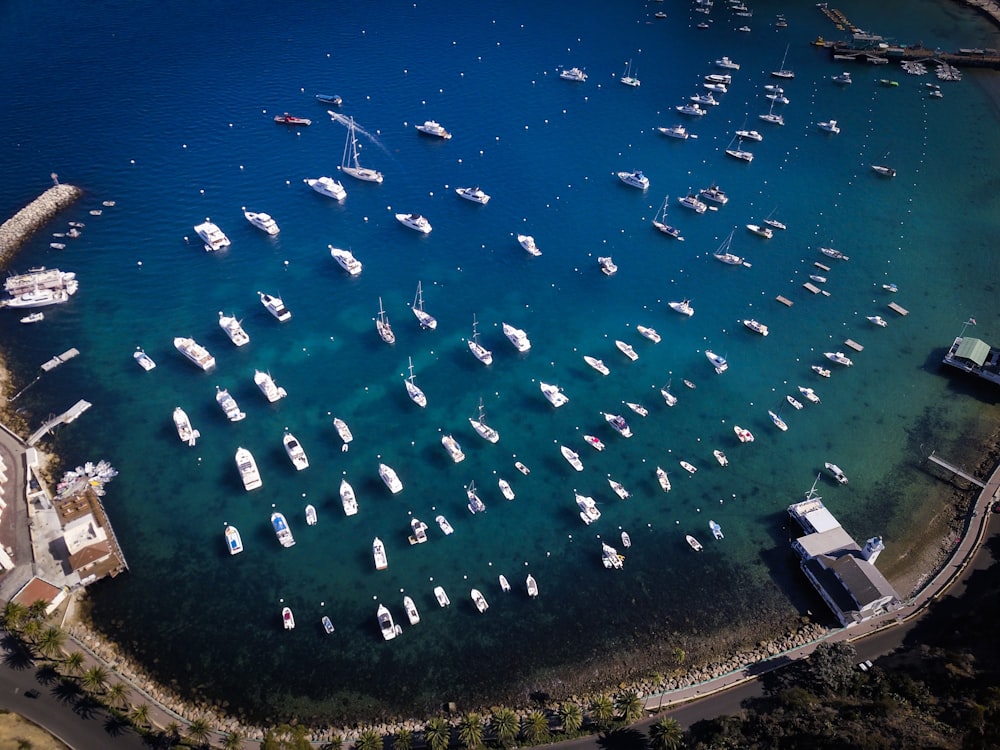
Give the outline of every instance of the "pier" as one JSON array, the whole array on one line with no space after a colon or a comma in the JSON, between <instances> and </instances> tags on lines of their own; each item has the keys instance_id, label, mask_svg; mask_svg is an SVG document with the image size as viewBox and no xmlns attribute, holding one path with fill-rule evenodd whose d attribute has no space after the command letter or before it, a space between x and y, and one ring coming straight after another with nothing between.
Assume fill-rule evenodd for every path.
<instances>
[{"instance_id":1,"label":"pier","mask_svg":"<svg viewBox=\"0 0 1000 750\"><path fill-rule=\"evenodd\" d=\"M32 446L51 429L60 424L68 424L72 422L89 408L93 404L81 399L68 410L57 416L52 418L46 422L28 438L26 445Z\"/></svg>"},{"instance_id":2,"label":"pier","mask_svg":"<svg viewBox=\"0 0 1000 750\"><path fill-rule=\"evenodd\" d=\"M48 189L0 226L0 264L7 262L21 246L25 242L59 212L73 203L84 194L81 189L72 185L58 183Z\"/></svg>"},{"instance_id":3,"label":"pier","mask_svg":"<svg viewBox=\"0 0 1000 750\"><path fill-rule=\"evenodd\" d=\"M828 47L831 53L836 59L860 62L871 62L868 58L873 55L884 60L901 62L908 61L927 63L935 62L948 64L956 68L969 67L1000 69L1000 54L995 50L984 50L971 53L956 53L926 48L921 45L902 46L892 45L881 47L868 45L862 46L844 42L837 42Z\"/></svg>"},{"instance_id":4,"label":"pier","mask_svg":"<svg viewBox=\"0 0 1000 750\"><path fill-rule=\"evenodd\" d=\"M952 479L957 476L981 488L985 488L986 484L981 480L975 477L956 466L940 458L932 451L927 460L943 468L952 474Z\"/></svg>"}]
</instances>

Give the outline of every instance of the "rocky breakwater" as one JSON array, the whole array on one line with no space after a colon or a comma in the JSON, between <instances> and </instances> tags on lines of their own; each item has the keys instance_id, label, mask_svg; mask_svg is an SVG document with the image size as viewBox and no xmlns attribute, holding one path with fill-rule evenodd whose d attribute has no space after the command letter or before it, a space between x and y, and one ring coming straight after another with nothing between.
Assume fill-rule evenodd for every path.
<instances>
[{"instance_id":1,"label":"rocky breakwater","mask_svg":"<svg viewBox=\"0 0 1000 750\"><path fill-rule=\"evenodd\" d=\"M0 226L0 265L6 264L23 243L46 224L61 210L71 205L84 194L80 188L66 184L56 184L44 192Z\"/></svg>"}]
</instances>

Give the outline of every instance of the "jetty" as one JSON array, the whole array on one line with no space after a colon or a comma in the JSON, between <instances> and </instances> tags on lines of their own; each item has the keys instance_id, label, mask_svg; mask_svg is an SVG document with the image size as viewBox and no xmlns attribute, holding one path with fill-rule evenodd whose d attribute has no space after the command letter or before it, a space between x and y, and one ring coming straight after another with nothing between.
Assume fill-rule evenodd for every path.
<instances>
[{"instance_id":1,"label":"jetty","mask_svg":"<svg viewBox=\"0 0 1000 750\"><path fill-rule=\"evenodd\" d=\"M71 205L83 195L83 190L72 185L58 183L49 188L0 226L0 264L6 263L29 238L46 224L61 210Z\"/></svg>"},{"instance_id":2,"label":"jetty","mask_svg":"<svg viewBox=\"0 0 1000 750\"><path fill-rule=\"evenodd\" d=\"M50 419L31 435L26 442L27 446L32 446L51 429L60 424L69 424L91 407L91 403L81 399L74 404L71 408L59 415Z\"/></svg>"},{"instance_id":3,"label":"jetty","mask_svg":"<svg viewBox=\"0 0 1000 750\"><path fill-rule=\"evenodd\" d=\"M959 477L972 484L981 488L985 488L986 483L958 467L942 459L933 451L927 456L927 460L939 466L952 474L952 479Z\"/></svg>"}]
</instances>

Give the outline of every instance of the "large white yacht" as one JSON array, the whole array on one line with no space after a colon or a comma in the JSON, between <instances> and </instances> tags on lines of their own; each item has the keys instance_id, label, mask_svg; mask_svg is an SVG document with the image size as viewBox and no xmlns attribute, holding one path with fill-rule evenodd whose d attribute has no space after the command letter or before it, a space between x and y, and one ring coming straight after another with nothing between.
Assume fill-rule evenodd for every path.
<instances>
[{"instance_id":1,"label":"large white yacht","mask_svg":"<svg viewBox=\"0 0 1000 750\"><path fill-rule=\"evenodd\" d=\"M603 375L608 375L610 371L608 367L599 359L588 355L584 355L583 360L589 365Z\"/></svg>"},{"instance_id":2,"label":"large white yacht","mask_svg":"<svg viewBox=\"0 0 1000 750\"><path fill-rule=\"evenodd\" d=\"M567 69L562 70L559 75L561 79L579 82L583 82L587 80L587 76L579 67L572 67Z\"/></svg>"},{"instance_id":3,"label":"large white yacht","mask_svg":"<svg viewBox=\"0 0 1000 750\"><path fill-rule=\"evenodd\" d=\"M385 484L393 494L399 493L403 488L402 483L394 469L390 466L384 463L379 463L379 475Z\"/></svg>"},{"instance_id":4,"label":"large white yacht","mask_svg":"<svg viewBox=\"0 0 1000 750\"><path fill-rule=\"evenodd\" d=\"M268 401L273 403L287 395L286 390L282 387L277 386L268 372L255 370L254 381Z\"/></svg>"},{"instance_id":5,"label":"large white yacht","mask_svg":"<svg viewBox=\"0 0 1000 750\"><path fill-rule=\"evenodd\" d=\"M680 301L673 301L668 303L668 306L675 311L689 317L694 315L694 309L691 305L689 299L685 299Z\"/></svg>"},{"instance_id":6,"label":"large white yacht","mask_svg":"<svg viewBox=\"0 0 1000 750\"><path fill-rule=\"evenodd\" d=\"M291 318L291 313L284 305L283 301L279 296L273 295L258 291L259 298L263 306L280 322L285 322Z\"/></svg>"},{"instance_id":7,"label":"large white yacht","mask_svg":"<svg viewBox=\"0 0 1000 750\"><path fill-rule=\"evenodd\" d=\"M471 597L476 608L480 613L484 613L489 607L488 603L482 593L477 589L472 589L470 593Z\"/></svg>"},{"instance_id":8,"label":"large white yacht","mask_svg":"<svg viewBox=\"0 0 1000 750\"><path fill-rule=\"evenodd\" d=\"M242 207L243 213L249 223L271 236L277 235L280 230L275 220L268 213L247 211L246 207Z\"/></svg>"},{"instance_id":9,"label":"large white yacht","mask_svg":"<svg viewBox=\"0 0 1000 750\"><path fill-rule=\"evenodd\" d=\"M539 382L541 391L548 401L556 408L560 407L569 401L568 397L562 392L560 388L556 385Z\"/></svg>"},{"instance_id":10,"label":"large white yacht","mask_svg":"<svg viewBox=\"0 0 1000 750\"><path fill-rule=\"evenodd\" d=\"M632 346L626 342L621 340L616 340L615 343L616 347L627 357L632 361L636 361L638 359L638 355Z\"/></svg>"},{"instance_id":11,"label":"large white yacht","mask_svg":"<svg viewBox=\"0 0 1000 750\"><path fill-rule=\"evenodd\" d=\"M636 329L642 336L655 343L661 343L662 338L655 329L641 325L637 325Z\"/></svg>"},{"instance_id":12,"label":"large white yacht","mask_svg":"<svg viewBox=\"0 0 1000 750\"><path fill-rule=\"evenodd\" d=\"M362 271L362 264L353 255L351 251L333 247L332 245L328 245L333 259L346 271L353 276L359 275Z\"/></svg>"},{"instance_id":13,"label":"large white yacht","mask_svg":"<svg viewBox=\"0 0 1000 750\"><path fill-rule=\"evenodd\" d=\"M607 422L624 437L628 438L633 434L630 427L624 418L620 415L601 412Z\"/></svg>"},{"instance_id":14,"label":"large white yacht","mask_svg":"<svg viewBox=\"0 0 1000 750\"><path fill-rule=\"evenodd\" d=\"M575 493L576 502L580 510L579 514L581 519L585 524L589 525L601 517L601 513L592 497L580 495L579 493Z\"/></svg>"},{"instance_id":15,"label":"large white yacht","mask_svg":"<svg viewBox=\"0 0 1000 750\"><path fill-rule=\"evenodd\" d=\"M196 445L197 440L200 436L200 432L192 427L189 417L181 407L176 407L173 412L173 420L180 440L188 445L192 447Z\"/></svg>"},{"instance_id":16,"label":"large white yacht","mask_svg":"<svg viewBox=\"0 0 1000 750\"><path fill-rule=\"evenodd\" d=\"M649 186L649 179L643 174L641 170L634 170L630 172L620 171L616 173L617 177L625 184L645 191Z\"/></svg>"},{"instance_id":17,"label":"large white yacht","mask_svg":"<svg viewBox=\"0 0 1000 750\"><path fill-rule=\"evenodd\" d=\"M490 196L477 186L473 187L456 188L456 194L465 199L485 206L490 200Z\"/></svg>"},{"instance_id":18,"label":"large white yacht","mask_svg":"<svg viewBox=\"0 0 1000 750\"><path fill-rule=\"evenodd\" d=\"M504 322L502 325L503 332L514 346L520 352L527 352L531 347L531 343L525 331Z\"/></svg>"},{"instance_id":19,"label":"large white yacht","mask_svg":"<svg viewBox=\"0 0 1000 750\"><path fill-rule=\"evenodd\" d=\"M339 491L345 515L349 516L357 514L358 510L358 505L355 493L352 486L347 482L346 478L342 478Z\"/></svg>"},{"instance_id":20,"label":"large white yacht","mask_svg":"<svg viewBox=\"0 0 1000 750\"><path fill-rule=\"evenodd\" d=\"M542 254L540 250L537 246L533 237L529 235L518 234L517 239L522 248L531 255L535 256L539 256Z\"/></svg>"},{"instance_id":21,"label":"large white yacht","mask_svg":"<svg viewBox=\"0 0 1000 750\"><path fill-rule=\"evenodd\" d=\"M602 542L602 564L607 569L622 569L624 560L624 556L618 554L616 549L607 544Z\"/></svg>"},{"instance_id":22,"label":"large white yacht","mask_svg":"<svg viewBox=\"0 0 1000 750\"><path fill-rule=\"evenodd\" d=\"M283 439L283 444L288 457L298 472L309 467L309 461L303 448L296 438L289 432L285 432Z\"/></svg>"},{"instance_id":23,"label":"large white yacht","mask_svg":"<svg viewBox=\"0 0 1000 750\"><path fill-rule=\"evenodd\" d=\"M353 435L346 422L342 419L338 417L334 417L333 422L339 436L343 442L344 446L342 450L347 450L346 445L353 441Z\"/></svg>"},{"instance_id":24,"label":"large white yacht","mask_svg":"<svg viewBox=\"0 0 1000 750\"><path fill-rule=\"evenodd\" d=\"M452 134L448 131L439 123L433 120L429 120L415 126L420 133L441 138L446 140L452 138Z\"/></svg>"},{"instance_id":25,"label":"large white yacht","mask_svg":"<svg viewBox=\"0 0 1000 750\"><path fill-rule=\"evenodd\" d=\"M399 213L394 216L401 224L422 233L427 234L432 231L432 227L429 221L423 216L419 214L405 213Z\"/></svg>"},{"instance_id":26,"label":"large white yacht","mask_svg":"<svg viewBox=\"0 0 1000 750\"><path fill-rule=\"evenodd\" d=\"M583 465L578 453L574 451L565 445L561 445L560 448L561 453L568 463L577 471L583 471Z\"/></svg>"},{"instance_id":27,"label":"large white yacht","mask_svg":"<svg viewBox=\"0 0 1000 750\"><path fill-rule=\"evenodd\" d=\"M313 190L322 195L333 198L339 201L346 198L346 191L340 182L328 176L322 176L319 178L308 178L303 181L313 189Z\"/></svg>"},{"instance_id":28,"label":"large white yacht","mask_svg":"<svg viewBox=\"0 0 1000 750\"><path fill-rule=\"evenodd\" d=\"M230 246L231 242L219 227L206 218L205 222L194 226L194 229L204 243L204 248L206 252L211 252L223 249Z\"/></svg>"},{"instance_id":29,"label":"large white yacht","mask_svg":"<svg viewBox=\"0 0 1000 750\"><path fill-rule=\"evenodd\" d=\"M671 127L658 127L657 130L662 134L669 137L680 139L689 139L689 134L684 126L679 124Z\"/></svg>"},{"instance_id":30,"label":"large white yacht","mask_svg":"<svg viewBox=\"0 0 1000 750\"><path fill-rule=\"evenodd\" d=\"M229 421L233 422L242 421L246 416L245 412L241 411L234 397L225 389L216 386L217 390L216 398L217 402Z\"/></svg>"},{"instance_id":31,"label":"large white yacht","mask_svg":"<svg viewBox=\"0 0 1000 750\"><path fill-rule=\"evenodd\" d=\"M211 355L206 348L197 343L194 339L187 337L176 337L174 340L174 347L190 361L204 371L207 371L215 367L216 362L214 356Z\"/></svg>"},{"instance_id":32,"label":"large white yacht","mask_svg":"<svg viewBox=\"0 0 1000 750\"><path fill-rule=\"evenodd\" d=\"M250 339L248 335L242 327L241 322L234 316L228 316L219 310L219 324L222 329L230 339L235 346L243 346L249 343Z\"/></svg>"},{"instance_id":33,"label":"large white yacht","mask_svg":"<svg viewBox=\"0 0 1000 750\"><path fill-rule=\"evenodd\" d=\"M713 352L710 350L706 350L705 355L714 368L717 374L723 374L728 368L728 364L726 358Z\"/></svg>"},{"instance_id":34,"label":"large white yacht","mask_svg":"<svg viewBox=\"0 0 1000 750\"><path fill-rule=\"evenodd\" d=\"M239 471L246 492L262 487L262 481L254 457L250 451L240 446L235 453L235 461Z\"/></svg>"}]
</instances>

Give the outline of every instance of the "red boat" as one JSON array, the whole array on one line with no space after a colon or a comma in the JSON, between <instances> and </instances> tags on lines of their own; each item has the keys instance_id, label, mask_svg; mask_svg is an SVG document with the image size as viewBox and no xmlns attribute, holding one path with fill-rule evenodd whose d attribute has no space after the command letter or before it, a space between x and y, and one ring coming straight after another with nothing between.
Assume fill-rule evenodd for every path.
<instances>
[{"instance_id":1,"label":"red boat","mask_svg":"<svg viewBox=\"0 0 1000 750\"><path fill-rule=\"evenodd\" d=\"M311 125L311 119L297 117L284 113L284 114L275 116L274 121L279 124L298 126L307 126Z\"/></svg>"}]
</instances>

